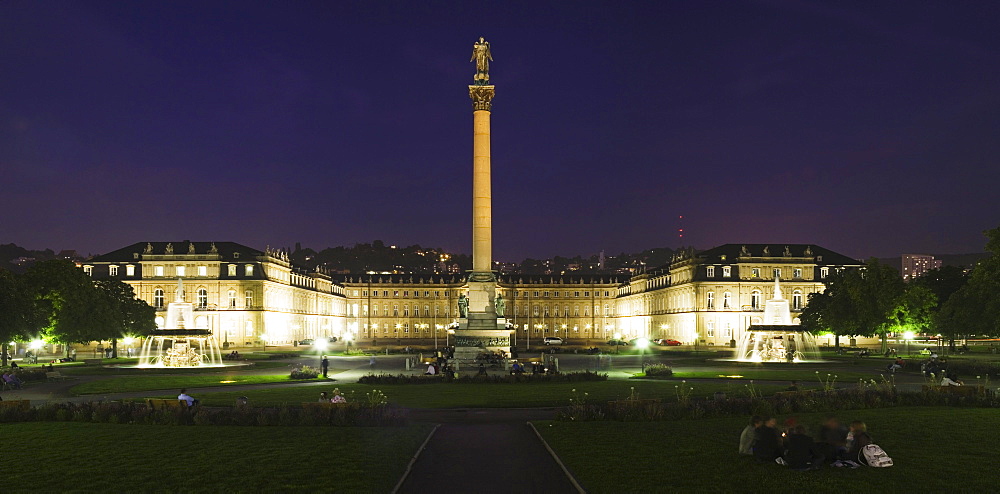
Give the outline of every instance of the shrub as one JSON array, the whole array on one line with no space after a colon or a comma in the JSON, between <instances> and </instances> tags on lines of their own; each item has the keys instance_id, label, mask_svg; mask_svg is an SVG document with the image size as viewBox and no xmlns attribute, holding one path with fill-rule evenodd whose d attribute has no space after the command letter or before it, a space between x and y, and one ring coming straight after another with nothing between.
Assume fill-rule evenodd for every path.
<instances>
[{"instance_id":1,"label":"shrub","mask_svg":"<svg viewBox=\"0 0 1000 494\"><path fill-rule=\"evenodd\" d=\"M673 375L672 367L664 364L658 363L654 363L646 366L645 375L651 377L655 376L658 377L668 377Z\"/></svg>"},{"instance_id":2,"label":"shrub","mask_svg":"<svg viewBox=\"0 0 1000 494\"><path fill-rule=\"evenodd\" d=\"M303 366L303 367L294 369L291 371L290 376L291 379L312 379L317 378L319 374L318 370L312 367L308 366Z\"/></svg>"}]
</instances>

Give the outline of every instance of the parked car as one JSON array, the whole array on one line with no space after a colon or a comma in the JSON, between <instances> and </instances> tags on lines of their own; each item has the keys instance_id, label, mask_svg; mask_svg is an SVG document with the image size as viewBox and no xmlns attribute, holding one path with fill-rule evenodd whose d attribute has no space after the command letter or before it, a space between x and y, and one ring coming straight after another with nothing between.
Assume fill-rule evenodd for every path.
<instances>
[{"instance_id":1,"label":"parked car","mask_svg":"<svg viewBox=\"0 0 1000 494\"><path fill-rule=\"evenodd\" d=\"M544 345L562 345L564 341L561 337L545 337L543 341Z\"/></svg>"},{"instance_id":2,"label":"parked car","mask_svg":"<svg viewBox=\"0 0 1000 494\"><path fill-rule=\"evenodd\" d=\"M674 339L658 339L654 341L657 345L666 346L679 346L683 344L679 341Z\"/></svg>"},{"instance_id":3,"label":"parked car","mask_svg":"<svg viewBox=\"0 0 1000 494\"><path fill-rule=\"evenodd\" d=\"M608 345L615 346L628 346L628 342L624 340L616 339L612 339L607 342Z\"/></svg>"},{"instance_id":4,"label":"parked car","mask_svg":"<svg viewBox=\"0 0 1000 494\"><path fill-rule=\"evenodd\" d=\"M297 343L301 346L309 346L313 345L314 341L313 339L303 339Z\"/></svg>"}]
</instances>

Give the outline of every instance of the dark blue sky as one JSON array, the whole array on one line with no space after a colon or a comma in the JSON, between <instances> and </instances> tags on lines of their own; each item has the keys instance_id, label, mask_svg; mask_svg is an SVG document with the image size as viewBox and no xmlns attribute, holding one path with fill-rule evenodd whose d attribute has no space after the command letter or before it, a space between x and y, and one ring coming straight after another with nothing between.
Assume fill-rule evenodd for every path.
<instances>
[{"instance_id":1,"label":"dark blue sky","mask_svg":"<svg viewBox=\"0 0 1000 494\"><path fill-rule=\"evenodd\" d=\"M955 253L983 250L982 230L1000 225L1000 34L1000 4L993 2L472 2L46 2L0 3L0 242L99 253L144 240L232 240L258 247L301 243L315 248L373 240L471 251L471 105L466 92L475 68L468 61L474 39L484 35L493 47L494 257L502 260L677 246L678 215L685 215L686 243L704 248L728 242L816 243L858 258L914 252Z\"/></svg>"}]
</instances>

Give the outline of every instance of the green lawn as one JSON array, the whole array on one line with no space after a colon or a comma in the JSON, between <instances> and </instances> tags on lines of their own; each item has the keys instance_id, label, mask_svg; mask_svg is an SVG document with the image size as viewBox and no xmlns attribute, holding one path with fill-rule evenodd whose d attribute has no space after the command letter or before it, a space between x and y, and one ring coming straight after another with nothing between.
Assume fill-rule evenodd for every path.
<instances>
[{"instance_id":1,"label":"green lawn","mask_svg":"<svg viewBox=\"0 0 1000 494\"><path fill-rule=\"evenodd\" d=\"M4 455L0 455L0 471L4 472L3 492L390 492L404 470L407 463L429 432L430 426L391 428L195 426L185 427L48 422L3 424Z\"/></svg>"},{"instance_id":2,"label":"green lawn","mask_svg":"<svg viewBox=\"0 0 1000 494\"><path fill-rule=\"evenodd\" d=\"M135 363L127 361L121 362L109 361L111 366L100 366L78 365L70 367L61 367L57 364L54 369L65 375L123 375L134 376L138 375L185 374L230 373L266 369L291 368L291 364L287 362L273 361L256 361L249 365L244 365L224 367L161 368L152 368L142 369L113 367L117 364L130 365ZM25 366L25 368L37 368L37 366Z\"/></svg>"},{"instance_id":3,"label":"green lawn","mask_svg":"<svg viewBox=\"0 0 1000 494\"><path fill-rule=\"evenodd\" d=\"M291 380L288 373L265 375L229 374L197 375L163 375L116 377L85 383L72 387L69 391L76 395L121 393L167 389L192 388L288 382L325 381L322 377L309 380Z\"/></svg>"},{"instance_id":4,"label":"green lawn","mask_svg":"<svg viewBox=\"0 0 1000 494\"><path fill-rule=\"evenodd\" d=\"M863 468L859 469L829 468L820 471L802 472L791 471L776 464L759 464L736 453L739 434L745 424L745 418L736 418L647 423L599 422L536 422L538 429L587 491L592 493L631 492L906 492L996 492L994 472L998 463L990 451L1000 438L1000 415L993 409L922 408L898 408L840 412L841 421L864 420L874 440L894 459L895 466L887 469ZM822 414L797 414L797 418L814 432ZM609 448L601 445L609 438L614 438Z\"/></svg>"},{"instance_id":5,"label":"green lawn","mask_svg":"<svg viewBox=\"0 0 1000 494\"><path fill-rule=\"evenodd\" d=\"M416 385L368 385L352 383L333 383L328 387L298 387L211 393L197 396L205 405L230 406L238 396L247 396L254 405L267 406L314 401L320 391L330 391L334 386L347 393L353 392L359 399L363 399L365 393L374 389L381 390L392 404L415 408L464 408L493 407L497 408L567 406L573 389L588 393L591 401L603 401L623 399L629 395L633 386L641 398L658 398L670 401L676 400L676 386L694 387L692 396L708 396L718 391L734 395L745 395L747 391L744 382L682 383L678 381L634 380L572 383L516 384L451 384L447 383ZM785 389L787 385L756 385L761 392L771 393ZM819 388L819 383L803 383L802 389Z\"/></svg>"},{"instance_id":6,"label":"green lawn","mask_svg":"<svg viewBox=\"0 0 1000 494\"><path fill-rule=\"evenodd\" d=\"M694 379L711 378L731 378L744 381L755 380L790 381L795 380L802 384L820 383L820 379L825 380L836 376L837 383L855 383L861 379L878 379L880 374L874 369L868 372L844 371L829 369L825 369L821 371L811 370L781 369L749 369L738 368L729 369L724 372L714 371L679 371L674 373L674 377L683 379L690 378Z\"/></svg>"}]
</instances>

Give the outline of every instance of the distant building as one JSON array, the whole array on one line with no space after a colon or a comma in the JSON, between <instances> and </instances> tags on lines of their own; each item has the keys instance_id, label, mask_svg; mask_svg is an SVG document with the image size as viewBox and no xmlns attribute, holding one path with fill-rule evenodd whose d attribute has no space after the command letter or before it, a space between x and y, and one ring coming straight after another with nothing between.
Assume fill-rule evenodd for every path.
<instances>
[{"instance_id":1,"label":"distant building","mask_svg":"<svg viewBox=\"0 0 1000 494\"><path fill-rule=\"evenodd\" d=\"M910 254L902 255L901 269L901 273L904 281L910 281L921 276L931 270L940 268L942 265L942 260L935 259L933 255Z\"/></svg>"}]
</instances>

